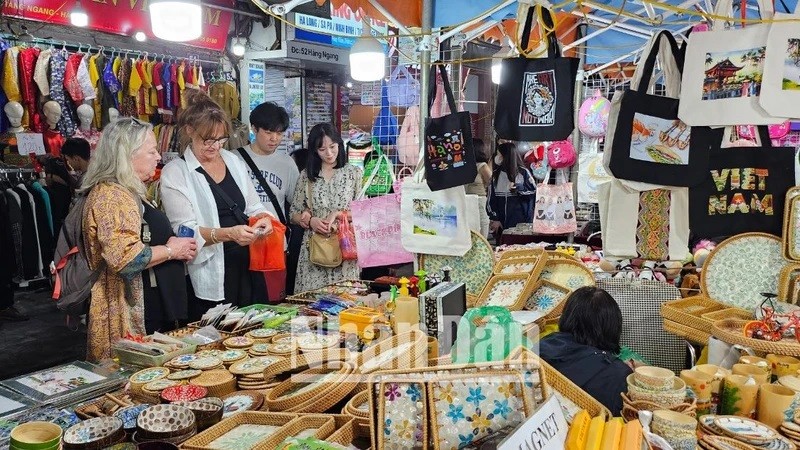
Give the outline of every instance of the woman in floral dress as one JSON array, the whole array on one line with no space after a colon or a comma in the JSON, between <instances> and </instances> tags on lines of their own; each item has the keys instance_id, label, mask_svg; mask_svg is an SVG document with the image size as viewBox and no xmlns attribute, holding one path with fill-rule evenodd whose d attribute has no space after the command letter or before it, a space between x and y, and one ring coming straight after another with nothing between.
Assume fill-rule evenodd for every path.
<instances>
[{"instance_id":1,"label":"woman in floral dress","mask_svg":"<svg viewBox=\"0 0 800 450\"><path fill-rule=\"evenodd\" d=\"M356 261L344 261L339 267L331 268L317 266L310 261L309 241L313 232L324 234L335 234L338 229L338 221L342 213L349 215L350 203L358 196L362 186L362 171L357 167L346 163L346 152L331 124L318 124L311 129L308 140L309 152L306 169L300 174L290 211L292 221L305 229L297 270L295 292L299 293L322 287L328 284L346 279L358 279L360 273Z\"/></svg>"}]
</instances>

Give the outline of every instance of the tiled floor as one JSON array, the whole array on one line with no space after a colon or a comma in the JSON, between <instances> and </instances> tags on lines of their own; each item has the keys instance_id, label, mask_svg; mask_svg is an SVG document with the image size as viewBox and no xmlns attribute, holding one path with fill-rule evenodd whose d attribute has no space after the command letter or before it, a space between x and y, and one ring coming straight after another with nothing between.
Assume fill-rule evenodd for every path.
<instances>
[{"instance_id":1,"label":"tiled floor","mask_svg":"<svg viewBox=\"0 0 800 450\"><path fill-rule=\"evenodd\" d=\"M51 291L49 287L18 291L15 296L15 306L32 318L27 322L10 322L0 321L0 380L72 361L85 359L86 345L86 332L84 327L77 331L70 330L66 323L65 315L57 309L50 295Z\"/></svg>"}]
</instances>

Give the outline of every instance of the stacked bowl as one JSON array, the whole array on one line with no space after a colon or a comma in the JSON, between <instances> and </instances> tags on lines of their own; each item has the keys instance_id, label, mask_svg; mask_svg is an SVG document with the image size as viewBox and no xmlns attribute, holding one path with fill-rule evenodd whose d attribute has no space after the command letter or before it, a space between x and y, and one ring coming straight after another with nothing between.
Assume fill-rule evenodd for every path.
<instances>
[{"instance_id":1,"label":"stacked bowl","mask_svg":"<svg viewBox=\"0 0 800 450\"><path fill-rule=\"evenodd\" d=\"M648 366L636 368L633 374L629 375L627 379L628 389L628 397L633 401L645 401L657 405L662 409L670 410L686 403L687 392L686 391L686 383L671 371L663 368Z\"/></svg>"},{"instance_id":2,"label":"stacked bowl","mask_svg":"<svg viewBox=\"0 0 800 450\"><path fill-rule=\"evenodd\" d=\"M62 441L64 450L97 450L112 446L121 442L125 439L124 423L122 419L111 416L90 419L83 421L67 429L64 433Z\"/></svg>"},{"instance_id":3,"label":"stacked bowl","mask_svg":"<svg viewBox=\"0 0 800 450\"><path fill-rule=\"evenodd\" d=\"M197 433L197 423L194 413L188 407L172 404L158 404L145 410L137 417L137 430L133 437L135 444L153 441L161 441L179 445L193 436Z\"/></svg>"},{"instance_id":4,"label":"stacked bowl","mask_svg":"<svg viewBox=\"0 0 800 450\"><path fill-rule=\"evenodd\" d=\"M62 435L62 430L58 425L48 422L35 421L22 424L17 426L10 432L9 450L56 450L59 448Z\"/></svg>"}]
</instances>

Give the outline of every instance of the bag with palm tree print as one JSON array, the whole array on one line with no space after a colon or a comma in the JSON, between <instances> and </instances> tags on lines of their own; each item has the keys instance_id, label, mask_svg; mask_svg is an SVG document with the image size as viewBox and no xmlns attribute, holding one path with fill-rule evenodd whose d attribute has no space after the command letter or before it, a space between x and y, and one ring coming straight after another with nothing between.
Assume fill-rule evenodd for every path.
<instances>
[{"instance_id":1,"label":"bag with palm tree print","mask_svg":"<svg viewBox=\"0 0 800 450\"><path fill-rule=\"evenodd\" d=\"M770 56L765 52L772 23L753 23L757 17L747 17L746 26L738 22L739 28L730 27L724 18L733 17L732 0L717 0L715 8L711 31L693 32L689 38L685 56L686 60L682 81L682 91L679 118L689 126L722 126L739 124L768 125L783 122L783 118L770 116L760 105L761 89L765 59ZM766 21L771 20L774 14L773 3L768 0L758 0L760 18Z\"/></svg>"},{"instance_id":2,"label":"bag with palm tree print","mask_svg":"<svg viewBox=\"0 0 800 450\"><path fill-rule=\"evenodd\" d=\"M414 253L453 256L463 256L471 247L470 231L467 216L467 203L465 188L462 186L434 191L418 176L404 179L401 189L401 241L405 250Z\"/></svg>"}]
</instances>

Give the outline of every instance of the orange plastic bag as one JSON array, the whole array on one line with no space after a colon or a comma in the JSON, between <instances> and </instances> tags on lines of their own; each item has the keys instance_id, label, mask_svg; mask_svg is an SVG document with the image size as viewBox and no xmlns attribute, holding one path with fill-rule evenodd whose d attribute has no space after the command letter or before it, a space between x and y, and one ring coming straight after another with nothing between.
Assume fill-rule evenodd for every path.
<instances>
[{"instance_id":1,"label":"orange plastic bag","mask_svg":"<svg viewBox=\"0 0 800 450\"><path fill-rule=\"evenodd\" d=\"M273 232L257 239L250 245L250 271L278 271L286 269L285 253L284 249L285 241L286 226L276 219L271 217ZM252 216L248 221L251 227L260 219Z\"/></svg>"},{"instance_id":2,"label":"orange plastic bag","mask_svg":"<svg viewBox=\"0 0 800 450\"><path fill-rule=\"evenodd\" d=\"M355 235L350 225L348 218L346 214L341 214L339 222L340 224L338 232L339 242L343 260L357 260L358 257L357 252Z\"/></svg>"}]
</instances>

